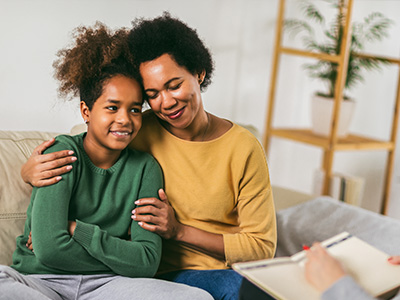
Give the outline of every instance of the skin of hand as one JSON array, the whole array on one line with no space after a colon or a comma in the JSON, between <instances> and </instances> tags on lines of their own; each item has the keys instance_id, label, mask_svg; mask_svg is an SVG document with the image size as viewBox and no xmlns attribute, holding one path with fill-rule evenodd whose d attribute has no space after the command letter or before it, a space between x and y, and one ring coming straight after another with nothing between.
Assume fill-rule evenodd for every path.
<instances>
[{"instance_id":1,"label":"skin of hand","mask_svg":"<svg viewBox=\"0 0 400 300\"><path fill-rule=\"evenodd\" d=\"M175 213L167 198L167 197L163 189L160 189L158 192L160 199L154 198L143 198L136 201L135 204L141 207L136 207L132 212L132 219L139 222L140 226L149 231L159 234L162 238L167 239L175 239L178 234L182 229L181 227L182 225L176 220Z\"/></svg>"},{"instance_id":2,"label":"skin of hand","mask_svg":"<svg viewBox=\"0 0 400 300\"><path fill-rule=\"evenodd\" d=\"M76 221L68 221L68 230L71 236L73 236L76 226Z\"/></svg>"},{"instance_id":3,"label":"skin of hand","mask_svg":"<svg viewBox=\"0 0 400 300\"><path fill-rule=\"evenodd\" d=\"M36 147L26 163L21 167L21 176L25 182L37 187L41 187L50 185L56 183L62 179L61 175L68 172L73 168L69 164L74 162L77 158L73 156L74 152L70 150L61 151L43 155L42 153L55 142L54 137Z\"/></svg>"},{"instance_id":4,"label":"skin of hand","mask_svg":"<svg viewBox=\"0 0 400 300\"><path fill-rule=\"evenodd\" d=\"M392 264L396 265L400 265L400 255L396 256L392 256L388 258L388 261Z\"/></svg>"},{"instance_id":5,"label":"skin of hand","mask_svg":"<svg viewBox=\"0 0 400 300\"><path fill-rule=\"evenodd\" d=\"M189 245L218 259L225 259L224 245L222 234L215 234L183 224L177 221L174 210L170 204L163 189L159 189L159 199L155 198L143 198L136 201L135 204L139 206L132 211L132 219L138 222L141 227L147 230L158 234L165 239L171 239L189 244Z\"/></svg>"},{"instance_id":6,"label":"skin of hand","mask_svg":"<svg viewBox=\"0 0 400 300\"><path fill-rule=\"evenodd\" d=\"M30 231L29 235L28 240L26 244L26 247L32 251L33 253L34 251L33 252L32 239L32 235Z\"/></svg>"},{"instance_id":7,"label":"skin of hand","mask_svg":"<svg viewBox=\"0 0 400 300\"><path fill-rule=\"evenodd\" d=\"M346 275L346 273L341 265L339 261L334 258L322 247L320 243L314 243L312 247L308 250L306 250L307 260L304 267L305 275L307 281L319 291L321 292L325 290L342 277Z\"/></svg>"}]
</instances>

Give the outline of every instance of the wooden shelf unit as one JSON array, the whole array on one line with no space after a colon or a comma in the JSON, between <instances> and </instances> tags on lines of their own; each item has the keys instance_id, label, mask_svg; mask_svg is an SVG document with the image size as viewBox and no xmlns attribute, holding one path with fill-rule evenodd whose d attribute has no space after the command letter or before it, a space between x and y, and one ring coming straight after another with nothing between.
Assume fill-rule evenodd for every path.
<instances>
[{"instance_id":1,"label":"wooden shelf unit","mask_svg":"<svg viewBox=\"0 0 400 300\"><path fill-rule=\"evenodd\" d=\"M333 159L335 151L383 150L388 152L388 156L385 174L383 198L381 205L381 214L387 214L390 194L391 183L393 174L395 149L400 111L400 69L398 82L391 129L390 140L384 141L374 139L357 135L350 134L345 138L338 138L337 133L340 107L346 78L346 73L349 54L351 31L351 17L353 6L353 0L344 0L345 6L341 9L344 16L344 38L341 45L340 55L331 55L323 53L317 53L282 46L282 39L285 5L285 0L279 0L278 16L277 20L274 52L267 115L263 140L264 147L267 154L269 153L270 141L273 136L320 147L324 152L322 165L321 167L325 173L323 184L323 193L327 196L329 189L329 183L332 172ZM335 102L332 117L331 131L329 137L324 137L313 134L310 129L280 128L274 128L272 125L275 101L276 86L280 59L281 55L292 55L336 62L338 65L338 76L335 87ZM389 63L396 64L400 67L400 59L362 54L358 56L369 57L376 57L388 59Z\"/></svg>"}]
</instances>

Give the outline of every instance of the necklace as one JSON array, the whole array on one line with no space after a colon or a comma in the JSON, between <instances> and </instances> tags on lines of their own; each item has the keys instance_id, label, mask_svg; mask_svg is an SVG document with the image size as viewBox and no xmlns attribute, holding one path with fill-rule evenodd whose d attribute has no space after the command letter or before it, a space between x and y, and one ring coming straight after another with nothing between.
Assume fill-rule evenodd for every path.
<instances>
[{"instance_id":1,"label":"necklace","mask_svg":"<svg viewBox=\"0 0 400 300\"><path fill-rule=\"evenodd\" d=\"M205 138L207 132L209 128L210 120L209 114L206 112L207 120L207 124L203 134L202 137L201 141L203 142Z\"/></svg>"}]
</instances>

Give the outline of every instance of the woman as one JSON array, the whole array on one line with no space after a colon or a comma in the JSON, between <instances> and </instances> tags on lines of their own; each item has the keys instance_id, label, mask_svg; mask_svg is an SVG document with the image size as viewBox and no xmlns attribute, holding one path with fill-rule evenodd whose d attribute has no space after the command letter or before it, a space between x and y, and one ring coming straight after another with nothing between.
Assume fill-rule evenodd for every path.
<instances>
[{"instance_id":1,"label":"woman","mask_svg":"<svg viewBox=\"0 0 400 300\"><path fill-rule=\"evenodd\" d=\"M74 136L64 135L57 136L55 144L45 151L49 153L64 149L74 152L78 158L73 170L64 176L63 180L51 186L33 189L23 234L17 238L17 246L13 256L13 266L0 266L0 298L15 299L115 299L151 299L172 298L187 299L193 297L201 299L212 298L202 290L155 279L134 277L153 277L158 268L161 255L161 239L158 235L145 230L129 218L135 199L142 197L157 196L158 189L164 185L161 170L153 157L146 153L127 148L139 131L142 121L141 111L143 102L142 90L134 70L126 56L126 30L120 30L114 34L101 23L92 28L77 27L74 47L59 51L59 58L55 63L56 77L61 83L60 90L63 94L81 96L80 109L83 118L88 125L87 132ZM32 242L34 253L25 246L29 238Z\"/></svg>"},{"instance_id":2,"label":"woman","mask_svg":"<svg viewBox=\"0 0 400 300\"><path fill-rule=\"evenodd\" d=\"M151 153L161 165L164 174L165 190L159 190L159 199L154 197L140 199L135 203L141 206L132 211L132 217L144 229L157 233L164 238L159 277L205 289L216 299L237 299L242 278L230 268L232 263L273 257L276 245L276 221L267 164L263 149L255 137L245 129L229 121L210 114L204 110L201 93L211 82L213 67L212 56L195 31L182 22L166 13L162 16L151 20L136 20L129 36L130 51L139 69L146 97L151 110L143 115L143 127L132 144L133 148ZM63 166L73 161L67 150L50 155L39 155L52 141L48 141L37 148L22 170L24 180L34 185L48 185L61 180L61 175L73 166Z\"/></svg>"}]
</instances>

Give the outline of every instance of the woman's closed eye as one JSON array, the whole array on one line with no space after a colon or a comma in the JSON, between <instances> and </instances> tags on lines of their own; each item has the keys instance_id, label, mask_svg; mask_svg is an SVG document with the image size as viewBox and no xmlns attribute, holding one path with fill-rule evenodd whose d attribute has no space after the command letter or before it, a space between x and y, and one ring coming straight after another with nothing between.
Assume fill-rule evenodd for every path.
<instances>
[{"instance_id":1,"label":"woman's closed eye","mask_svg":"<svg viewBox=\"0 0 400 300\"><path fill-rule=\"evenodd\" d=\"M159 93L160 92L154 91L147 91L146 94L147 99L154 99L158 97Z\"/></svg>"},{"instance_id":2,"label":"woman's closed eye","mask_svg":"<svg viewBox=\"0 0 400 300\"><path fill-rule=\"evenodd\" d=\"M178 83L179 84L169 86L168 89L172 90L176 90L180 88L182 84L182 82Z\"/></svg>"}]
</instances>

